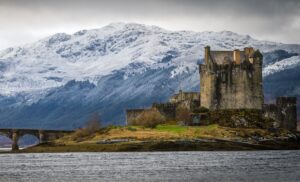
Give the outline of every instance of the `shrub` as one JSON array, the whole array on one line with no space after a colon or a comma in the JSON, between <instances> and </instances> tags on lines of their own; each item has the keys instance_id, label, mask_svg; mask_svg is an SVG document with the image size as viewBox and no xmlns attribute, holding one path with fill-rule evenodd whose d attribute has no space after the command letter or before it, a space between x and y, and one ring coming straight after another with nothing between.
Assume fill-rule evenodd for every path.
<instances>
[{"instance_id":1,"label":"shrub","mask_svg":"<svg viewBox=\"0 0 300 182\"><path fill-rule=\"evenodd\" d=\"M196 108L191 111L194 113L201 113L200 110L200 108Z\"/></svg>"},{"instance_id":2,"label":"shrub","mask_svg":"<svg viewBox=\"0 0 300 182\"><path fill-rule=\"evenodd\" d=\"M98 114L93 114L89 120L87 121L84 129L88 131L87 132L91 134L95 132L101 128L101 122L100 118Z\"/></svg>"},{"instance_id":3,"label":"shrub","mask_svg":"<svg viewBox=\"0 0 300 182\"><path fill-rule=\"evenodd\" d=\"M199 113L206 113L210 110L208 108L201 106L199 109Z\"/></svg>"},{"instance_id":4,"label":"shrub","mask_svg":"<svg viewBox=\"0 0 300 182\"><path fill-rule=\"evenodd\" d=\"M137 131L137 129L131 126L129 126L126 128L130 131Z\"/></svg>"},{"instance_id":5,"label":"shrub","mask_svg":"<svg viewBox=\"0 0 300 182\"><path fill-rule=\"evenodd\" d=\"M153 128L155 127L159 124L163 124L166 120L164 116L155 108L151 108L153 109L143 111L139 116L138 115L134 122L135 124L147 127Z\"/></svg>"},{"instance_id":6,"label":"shrub","mask_svg":"<svg viewBox=\"0 0 300 182\"><path fill-rule=\"evenodd\" d=\"M205 107L201 106L202 107L196 108L192 111L195 113L205 113L209 112L209 109Z\"/></svg>"},{"instance_id":7,"label":"shrub","mask_svg":"<svg viewBox=\"0 0 300 182\"><path fill-rule=\"evenodd\" d=\"M191 117L191 113L189 109L185 107L177 107L176 112L176 120L180 122L183 122L185 124L190 124L190 123L192 119Z\"/></svg>"}]
</instances>

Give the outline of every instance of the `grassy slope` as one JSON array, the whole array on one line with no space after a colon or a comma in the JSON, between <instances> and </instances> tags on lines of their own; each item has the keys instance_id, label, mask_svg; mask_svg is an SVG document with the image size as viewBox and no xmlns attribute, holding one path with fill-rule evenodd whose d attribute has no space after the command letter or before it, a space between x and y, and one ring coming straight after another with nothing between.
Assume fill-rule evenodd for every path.
<instances>
[{"instance_id":1,"label":"grassy slope","mask_svg":"<svg viewBox=\"0 0 300 182\"><path fill-rule=\"evenodd\" d=\"M140 141L159 140L173 140L182 139L205 138L235 138L235 132L226 128L221 127L217 125L213 125L197 127L193 127L173 125L159 125L155 128L151 129L137 126L119 127L111 127L99 130L99 131L91 135L81 136L77 133L72 134L64 137L54 142L62 144L90 143L94 143L98 141L106 140L119 139L128 139Z\"/></svg>"},{"instance_id":2,"label":"grassy slope","mask_svg":"<svg viewBox=\"0 0 300 182\"><path fill-rule=\"evenodd\" d=\"M55 141L59 143L93 143L101 140L122 139L129 139L142 141L149 140L165 140L188 139L202 138L211 139L222 139L239 140L247 138L254 136L258 137L271 138L281 136L285 136L288 132L283 130L279 133L272 133L262 129L240 128L236 128L222 127L218 125L214 124L215 125L201 126L190 126L168 125L159 125L153 129L136 126L118 127L110 127L102 129L92 134L84 136L81 136L76 133L69 135Z\"/></svg>"}]
</instances>

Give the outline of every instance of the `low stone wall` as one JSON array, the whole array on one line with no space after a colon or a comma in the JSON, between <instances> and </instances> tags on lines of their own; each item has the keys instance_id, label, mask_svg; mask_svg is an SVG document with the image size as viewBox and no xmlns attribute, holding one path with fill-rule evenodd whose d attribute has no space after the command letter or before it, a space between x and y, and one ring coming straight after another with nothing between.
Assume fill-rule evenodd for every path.
<instances>
[{"instance_id":1,"label":"low stone wall","mask_svg":"<svg viewBox=\"0 0 300 182\"><path fill-rule=\"evenodd\" d=\"M174 103L162 103L160 104L154 103L152 107L158 109L158 110L162 115L166 117L166 119L170 121L171 120L175 120L176 116L176 109L178 104Z\"/></svg>"}]
</instances>

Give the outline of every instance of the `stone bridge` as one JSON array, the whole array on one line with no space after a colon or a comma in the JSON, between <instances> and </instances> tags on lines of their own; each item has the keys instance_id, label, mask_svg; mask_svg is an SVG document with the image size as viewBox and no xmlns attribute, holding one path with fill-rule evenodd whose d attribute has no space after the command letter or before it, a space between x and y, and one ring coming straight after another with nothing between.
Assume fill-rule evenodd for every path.
<instances>
[{"instance_id":1,"label":"stone bridge","mask_svg":"<svg viewBox=\"0 0 300 182\"><path fill-rule=\"evenodd\" d=\"M12 141L12 150L19 150L18 141L23 135L32 135L39 139L39 143L43 143L48 141L49 140L57 139L61 137L65 134L75 132L71 130L47 130L29 129L0 129L0 135L3 135L11 139Z\"/></svg>"}]
</instances>

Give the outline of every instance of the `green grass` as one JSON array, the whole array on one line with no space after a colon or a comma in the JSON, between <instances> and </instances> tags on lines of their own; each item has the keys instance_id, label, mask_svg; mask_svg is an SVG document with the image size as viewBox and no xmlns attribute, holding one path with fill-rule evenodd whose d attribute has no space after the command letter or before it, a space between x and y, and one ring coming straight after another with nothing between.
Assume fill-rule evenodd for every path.
<instances>
[{"instance_id":1,"label":"green grass","mask_svg":"<svg viewBox=\"0 0 300 182\"><path fill-rule=\"evenodd\" d=\"M155 130L160 131L170 132L177 133L182 133L186 131L187 131L188 127L184 126L174 125L170 125L164 124L166 125L160 125L156 126Z\"/></svg>"},{"instance_id":2,"label":"green grass","mask_svg":"<svg viewBox=\"0 0 300 182\"><path fill-rule=\"evenodd\" d=\"M179 134L182 133L186 132L189 128L190 129L194 130L198 132L204 132L202 131L208 132L216 130L220 129L218 128L220 127L216 124L209 125L205 126L193 126L195 127L187 126L181 126L177 125L163 124L165 125L160 125L156 126L155 130L160 131L171 132Z\"/></svg>"},{"instance_id":3,"label":"green grass","mask_svg":"<svg viewBox=\"0 0 300 182\"><path fill-rule=\"evenodd\" d=\"M223 135L226 135L227 131L221 128L216 124L212 124L212 125L203 126L199 127L195 127L194 129L195 133L194 131L195 136L201 137L205 136L216 137L221 137L221 138L225 136Z\"/></svg>"},{"instance_id":4,"label":"green grass","mask_svg":"<svg viewBox=\"0 0 300 182\"><path fill-rule=\"evenodd\" d=\"M130 131L137 131L138 127L132 126L126 126L125 128Z\"/></svg>"},{"instance_id":5,"label":"green grass","mask_svg":"<svg viewBox=\"0 0 300 182\"><path fill-rule=\"evenodd\" d=\"M210 125L202 126L198 127L194 127L195 129L196 130L200 132L203 131L209 131L218 130L219 128L220 127L216 124L212 124Z\"/></svg>"}]
</instances>

